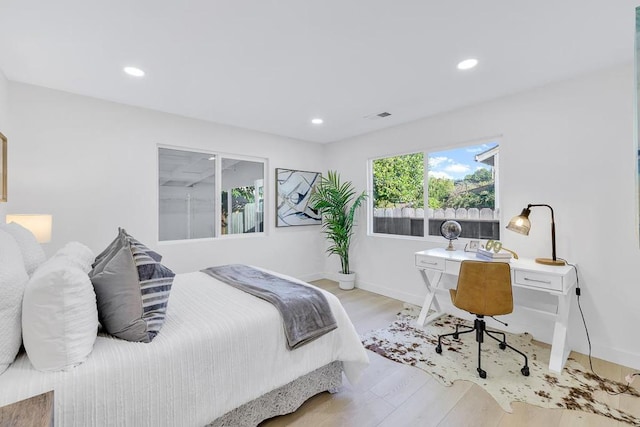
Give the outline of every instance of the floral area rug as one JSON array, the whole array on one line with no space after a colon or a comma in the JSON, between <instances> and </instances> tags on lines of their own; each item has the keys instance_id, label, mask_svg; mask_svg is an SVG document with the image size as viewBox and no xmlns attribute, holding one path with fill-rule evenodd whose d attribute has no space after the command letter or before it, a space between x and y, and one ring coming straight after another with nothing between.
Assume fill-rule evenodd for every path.
<instances>
[{"instance_id":1,"label":"floral area rug","mask_svg":"<svg viewBox=\"0 0 640 427\"><path fill-rule=\"evenodd\" d=\"M497 342L487 337L483 343L482 366L487 373L487 379L480 378L477 373L477 345L474 333L461 335L459 340L448 337L442 341L442 354L436 354L435 349L438 335L453 332L456 324L472 326L472 323L447 314L423 328L416 326L415 321L420 311L418 307L407 304L394 322L386 328L369 332L360 337L366 348L394 361L420 368L435 377L442 385L451 386L455 380L466 380L476 383L489 392L505 411L512 412L510 402L519 401L547 408L563 408L594 413L633 425L640 425L640 418L611 407L606 402L608 393L614 393L627 389L626 384L598 378L570 357L561 376L548 370L550 349L533 344L531 334L507 334L507 343L524 352L529 358L530 377L523 376L520 371L524 363L523 357L509 349L500 350ZM637 391L631 387L630 392L636 397L640 397Z\"/></svg>"}]
</instances>

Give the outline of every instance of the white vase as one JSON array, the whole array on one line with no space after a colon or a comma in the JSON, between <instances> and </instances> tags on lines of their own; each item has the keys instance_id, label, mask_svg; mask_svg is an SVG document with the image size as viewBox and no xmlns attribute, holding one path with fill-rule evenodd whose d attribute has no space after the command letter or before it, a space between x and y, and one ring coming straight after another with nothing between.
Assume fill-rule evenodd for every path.
<instances>
[{"instance_id":1,"label":"white vase","mask_svg":"<svg viewBox=\"0 0 640 427\"><path fill-rule=\"evenodd\" d=\"M355 272L351 272L347 274L346 274L339 272L337 274L338 278L339 288L343 290L350 290L354 289L355 285L355 278L356 274Z\"/></svg>"}]
</instances>

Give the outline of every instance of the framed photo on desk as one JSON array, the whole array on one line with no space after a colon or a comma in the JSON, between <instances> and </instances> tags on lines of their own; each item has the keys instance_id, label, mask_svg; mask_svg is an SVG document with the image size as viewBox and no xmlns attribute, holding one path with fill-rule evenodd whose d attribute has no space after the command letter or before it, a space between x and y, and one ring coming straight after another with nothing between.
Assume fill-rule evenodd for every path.
<instances>
[{"instance_id":1,"label":"framed photo on desk","mask_svg":"<svg viewBox=\"0 0 640 427\"><path fill-rule=\"evenodd\" d=\"M470 240L465 246L464 250L466 251L464 252L477 252L480 246L480 241L478 240Z\"/></svg>"}]
</instances>

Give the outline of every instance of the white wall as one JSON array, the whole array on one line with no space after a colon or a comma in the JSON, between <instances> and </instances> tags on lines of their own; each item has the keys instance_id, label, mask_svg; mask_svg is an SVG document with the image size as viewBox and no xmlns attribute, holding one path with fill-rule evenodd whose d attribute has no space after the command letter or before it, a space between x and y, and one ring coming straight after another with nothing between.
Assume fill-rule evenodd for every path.
<instances>
[{"instance_id":1,"label":"white wall","mask_svg":"<svg viewBox=\"0 0 640 427\"><path fill-rule=\"evenodd\" d=\"M8 118L8 87L9 83L1 69L0 70L0 132L8 138L10 134L8 127L9 127ZM6 207L7 203L0 203L0 223L4 223L5 219L6 211Z\"/></svg>"},{"instance_id":2,"label":"white wall","mask_svg":"<svg viewBox=\"0 0 640 427\"><path fill-rule=\"evenodd\" d=\"M548 203L555 209L558 255L578 264L583 295L581 299L592 340L594 355L640 369L640 343L636 329L640 321L640 256L636 217L638 210L635 185L634 102L634 68L628 66L605 71L385 130L327 145L328 168L340 171L343 178L353 180L358 188L366 189L367 161L370 157L435 148L502 134L500 150L502 221L507 221L529 203ZM413 252L435 246L423 241L367 236L365 215L363 211L352 256L352 265L359 275L358 286L409 301L421 302L426 291L413 262ZM549 210L539 208L532 211L531 218L533 227L529 238L505 231L502 235L504 246L515 250L523 257L550 256ZM549 318L523 308L515 318L522 328L533 332L535 337L550 342L552 326ZM574 300L569 338L572 347L584 353L588 350L585 334ZM326 262L325 272L337 271L336 259ZM532 295L516 295L523 305Z\"/></svg>"},{"instance_id":3,"label":"white wall","mask_svg":"<svg viewBox=\"0 0 640 427\"><path fill-rule=\"evenodd\" d=\"M0 130L6 137L6 131L5 129L8 125L8 87L9 83L1 69L0 70Z\"/></svg>"},{"instance_id":4,"label":"white wall","mask_svg":"<svg viewBox=\"0 0 640 427\"><path fill-rule=\"evenodd\" d=\"M209 266L233 262L254 264L298 277L309 278L317 277L323 270L324 257L319 227L275 228L275 167L323 170L323 147L318 144L296 141L262 133L205 122L12 82L9 86L10 117L12 122L10 167L11 172L10 213L52 213L54 218L53 241L45 247L49 255L69 240L82 241L98 253L116 236L118 225L126 228L132 235L164 255L163 263L177 272L191 271ZM261 237L222 238L215 240L173 244L158 244L158 210L157 144L161 144L267 158L267 234Z\"/></svg>"}]
</instances>

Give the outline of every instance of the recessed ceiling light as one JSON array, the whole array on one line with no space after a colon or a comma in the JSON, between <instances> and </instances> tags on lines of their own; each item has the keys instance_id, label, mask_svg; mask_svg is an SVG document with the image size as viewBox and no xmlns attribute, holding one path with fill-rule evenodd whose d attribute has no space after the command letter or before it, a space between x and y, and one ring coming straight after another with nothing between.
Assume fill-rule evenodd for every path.
<instances>
[{"instance_id":1,"label":"recessed ceiling light","mask_svg":"<svg viewBox=\"0 0 640 427\"><path fill-rule=\"evenodd\" d=\"M323 123L323 119L319 118L313 118L311 121L312 124L321 124Z\"/></svg>"},{"instance_id":2,"label":"recessed ceiling light","mask_svg":"<svg viewBox=\"0 0 640 427\"><path fill-rule=\"evenodd\" d=\"M128 66L130 67L124 67L124 72L128 74L129 75L136 77L143 77L145 74L146 73L142 70L138 68Z\"/></svg>"},{"instance_id":3,"label":"recessed ceiling light","mask_svg":"<svg viewBox=\"0 0 640 427\"><path fill-rule=\"evenodd\" d=\"M473 68L478 64L478 60L473 58L472 58L461 61L462 62L458 63L457 68L461 70L467 70Z\"/></svg>"}]
</instances>

